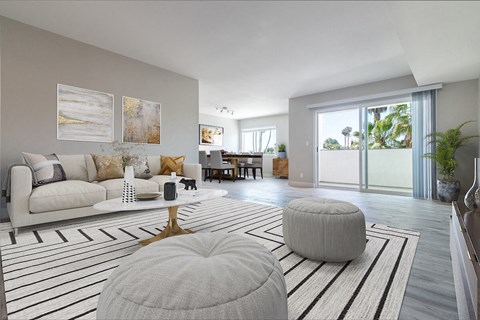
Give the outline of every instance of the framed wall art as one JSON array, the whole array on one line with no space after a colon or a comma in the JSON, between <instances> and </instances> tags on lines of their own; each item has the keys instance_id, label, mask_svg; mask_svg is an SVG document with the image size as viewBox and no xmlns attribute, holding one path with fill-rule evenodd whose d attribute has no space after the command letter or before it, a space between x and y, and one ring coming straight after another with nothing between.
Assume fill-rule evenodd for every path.
<instances>
[{"instance_id":1,"label":"framed wall art","mask_svg":"<svg viewBox=\"0 0 480 320\"><path fill-rule=\"evenodd\" d=\"M124 96L122 98L122 128L123 126L122 142L131 143L154 144L160 144L161 122L161 104L141 99Z\"/></svg>"},{"instance_id":2,"label":"framed wall art","mask_svg":"<svg viewBox=\"0 0 480 320\"><path fill-rule=\"evenodd\" d=\"M203 145L219 146L223 146L224 127L221 127L208 125L200 124L199 127L200 144Z\"/></svg>"},{"instance_id":3,"label":"framed wall art","mask_svg":"<svg viewBox=\"0 0 480 320\"><path fill-rule=\"evenodd\" d=\"M67 140L97 142L112 142L114 139L114 95L107 93L71 86L61 84L57 84L57 140Z\"/></svg>"}]
</instances>

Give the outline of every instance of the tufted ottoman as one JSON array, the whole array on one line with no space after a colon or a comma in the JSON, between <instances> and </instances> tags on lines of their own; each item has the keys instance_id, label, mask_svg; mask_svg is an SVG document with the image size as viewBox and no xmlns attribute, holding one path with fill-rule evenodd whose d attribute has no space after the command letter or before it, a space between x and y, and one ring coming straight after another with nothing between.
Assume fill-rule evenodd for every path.
<instances>
[{"instance_id":1,"label":"tufted ottoman","mask_svg":"<svg viewBox=\"0 0 480 320\"><path fill-rule=\"evenodd\" d=\"M348 202L329 199L311 198L295 199L288 203L284 209L283 214L283 233L285 244L295 252L305 257L317 260L337 262L350 260L354 259L364 252L366 244L366 232L365 219L361 210L354 205Z\"/></svg>"},{"instance_id":2,"label":"tufted ottoman","mask_svg":"<svg viewBox=\"0 0 480 320\"><path fill-rule=\"evenodd\" d=\"M287 305L286 288L282 269L276 257L261 244L238 235L221 233L198 233L168 238L151 244L139 250L124 260L108 279L99 298L97 309L97 319L287 319Z\"/></svg>"}]
</instances>

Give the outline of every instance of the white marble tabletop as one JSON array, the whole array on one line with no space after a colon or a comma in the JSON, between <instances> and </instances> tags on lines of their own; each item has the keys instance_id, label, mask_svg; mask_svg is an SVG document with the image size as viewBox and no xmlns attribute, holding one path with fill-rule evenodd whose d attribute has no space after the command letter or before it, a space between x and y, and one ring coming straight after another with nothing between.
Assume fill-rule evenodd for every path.
<instances>
[{"instance_id":1,"label":"white marble tabletop","mask_svg":"<svg viewBox=\"0 0 480 320\"><path fill-rule=\"evenodd\" d=\"M133 203L122 203L121 198L112 199L100 202L94 205L94 209L107 212L126 211L142 210L164 208L184 205L213 199L225 196L228 192L226 190L218 189L209 189L187 190L181 189L176 192L178 192L178 196L176 200L167 201L163 199L163 192L160 192L161 196L159 198L152 200L137 201Z\"/></svg>"}]
</instances>

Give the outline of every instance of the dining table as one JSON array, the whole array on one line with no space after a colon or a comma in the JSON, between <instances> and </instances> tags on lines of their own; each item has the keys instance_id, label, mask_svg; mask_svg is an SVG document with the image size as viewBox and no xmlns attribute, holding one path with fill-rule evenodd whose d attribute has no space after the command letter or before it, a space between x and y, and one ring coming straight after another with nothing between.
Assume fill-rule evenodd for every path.
<instances>
[{"instance_id":1,"label":"dining table","mask_svg":"<svg viewBox=\"0 0 480 320\"><path fill-rule=\"evenodd\" d=\"M240 159L251 158L261 158L264 156L261 154L239 153L223 153L222 156L222 160L225 161L230 162L234 167L234 172L235 178L236 180L240 179L244 179L244 177L239 176L239 161ZM224 176L224 179L233 179L232 174ZM211 155L207 155L208 158Z\"/></svg>"}]
</instances>

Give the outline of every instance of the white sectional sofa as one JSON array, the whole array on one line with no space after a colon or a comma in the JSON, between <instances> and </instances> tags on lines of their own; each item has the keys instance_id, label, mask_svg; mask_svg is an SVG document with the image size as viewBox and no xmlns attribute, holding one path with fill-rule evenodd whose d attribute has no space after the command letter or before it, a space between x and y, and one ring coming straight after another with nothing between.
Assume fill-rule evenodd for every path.
<instances>
[{"instance_id":1,"label":"white sectional sofa","mask_svg":"<svg viewBox=\"0 0 480 320\"><path fill-rule=\"evenodd\" d=\"M97 173L94 161L90 154L82 155L57 155L66 174L67 180L52 183L32 188L32 172L27 166L19 166L13 167L11 172L10 201L7 207L12 226L17 234L18 228L38 224L89 216L106 213L93 209L93 204L109 199L121 197L123 189L123 179L112 179L99 182L95 181ZM137 194L143 193L163 191L164 182L170 181L170 176L159 175L161 166L160 161L160 156L147 156L148 163L153 177L147 180L143 179L134 179ZM201 187L201 164L183 163L184 177L197 180L197 186Z\"/></svg>"}]
</instances>

